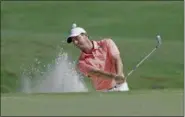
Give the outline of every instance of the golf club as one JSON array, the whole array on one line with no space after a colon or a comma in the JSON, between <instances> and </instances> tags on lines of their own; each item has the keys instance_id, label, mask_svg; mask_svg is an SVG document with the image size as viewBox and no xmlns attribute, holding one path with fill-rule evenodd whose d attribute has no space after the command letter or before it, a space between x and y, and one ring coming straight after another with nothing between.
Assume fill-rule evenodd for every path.
<instances>
[{"instance_id":1,"label":"golf club","mask_svg":"<svg viewBox=\"0 0 185 117\"><path fill-rule=\"evenodd\" d=\"M126 76L125 79L125 81L128 77L129 76L143 63L153 52L157 50L162 43L160 35L158 35L156 36L157 42L157 44L155 48L147 55L132 69Z\"/></svg>"}]
</instances>

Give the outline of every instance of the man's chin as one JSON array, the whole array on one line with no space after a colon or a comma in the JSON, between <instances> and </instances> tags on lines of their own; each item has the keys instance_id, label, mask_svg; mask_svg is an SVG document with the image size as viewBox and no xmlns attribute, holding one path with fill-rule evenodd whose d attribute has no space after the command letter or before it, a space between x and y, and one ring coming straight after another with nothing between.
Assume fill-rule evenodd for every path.
<instances>
[{"instance_id":1,"label":"man's chin","mask_svg":"<svg viewBox=\"0 0 185 117\"><path fill-rule=\"evenodd\" d=\"M77 47L81 50L85 50L85 47L81 46L79 46Z\"/></svg>"}]
</instances>

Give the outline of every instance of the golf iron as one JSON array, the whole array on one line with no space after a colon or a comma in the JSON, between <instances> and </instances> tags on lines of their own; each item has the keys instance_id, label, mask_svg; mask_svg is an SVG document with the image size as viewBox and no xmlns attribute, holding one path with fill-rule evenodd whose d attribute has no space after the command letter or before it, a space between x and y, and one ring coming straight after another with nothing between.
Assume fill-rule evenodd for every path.
<instances>
[{"instance_id":1,"label":"golf iron","mask_svg":"<svg viewBox=\"0 0 185 117\"><path fill-rule=\"evenodd\" d=\"M143 63L153 52L154 52L159 48L162 43L160 35L158 35L156 36L157 42L157 44L155 48L147 55L132 69L125 77L125 81L128 77L129 76Z\"/></svg>"}]
</instances>

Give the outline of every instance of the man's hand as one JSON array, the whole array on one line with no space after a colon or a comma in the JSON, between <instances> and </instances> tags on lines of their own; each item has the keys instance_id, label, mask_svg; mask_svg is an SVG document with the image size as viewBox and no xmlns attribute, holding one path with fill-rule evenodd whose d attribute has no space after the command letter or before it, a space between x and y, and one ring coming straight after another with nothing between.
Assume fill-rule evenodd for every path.
<instances>
[{"instance_id":1,"label":"man's hand","mask_svg":"<svg viewBox=\"0 0 185 117\"><path fill-rule=\"evenodd\" d=\"M119 84L125 82L125 78L122 76L115 76L115 81Z\"/></svg>"}]
</instances>

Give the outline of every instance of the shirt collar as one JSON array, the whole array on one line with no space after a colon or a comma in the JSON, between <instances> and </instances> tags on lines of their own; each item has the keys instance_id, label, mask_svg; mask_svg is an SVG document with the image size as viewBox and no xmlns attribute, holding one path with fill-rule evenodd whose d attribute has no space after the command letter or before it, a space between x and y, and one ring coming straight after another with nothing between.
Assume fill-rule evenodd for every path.
<instances>
[{"instance_id":1,"label":"shirt collar","mask_svg":"<svg viewBox=\"0 0 185 117\"><path fill-rule=\"evenodd\" d=\"M101 46L99 46L97 41L92 41L94 40L91 41L93 45L93 50L92 51L97 49ZM81 51L81 57L79 58L83 58L90 55L92 54L87 54Z\"/></svg>"}]
</instances>

